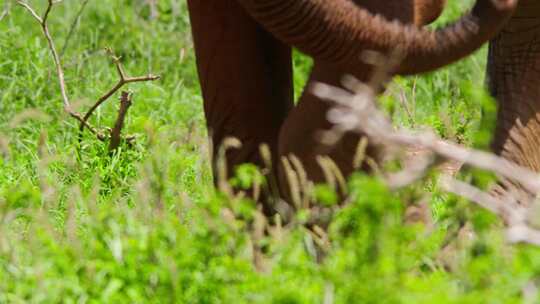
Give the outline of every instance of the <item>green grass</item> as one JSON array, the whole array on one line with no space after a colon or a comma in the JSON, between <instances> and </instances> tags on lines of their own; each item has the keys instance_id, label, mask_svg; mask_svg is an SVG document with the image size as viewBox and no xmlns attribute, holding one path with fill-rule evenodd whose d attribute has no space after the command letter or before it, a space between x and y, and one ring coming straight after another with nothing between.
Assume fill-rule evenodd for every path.
<instances>
[{"instance_id":1,"label":"green grass","mask_svg":"<svg viewBox=\"0 0 540 304\"><path fill-rule=\"evenodd\" d=\"M524 287L539 281L540 251L534 247L505 245L500 221L467 202L439 191L434 176L397 193L390 192L377 178L356 174L349 182L352 203L335 215L328 232L333 244L322 264L315 261L312 237L299 222L277 230L262 239L270 272L260 273L253 266L250 236L255 210L253 202L229 198L214 191L208 157L208 147L185 1L159 1L159 18L151 21L148 8L142 0L90 1L63 58L71 100L82 110L117 81L115 70L103 48L111 47L120 55L129 75L161 74L161 81L128 86L135 94L124 131L139 136L133 149L124 146L113 156L108 155L107 146L86 133L79 148L76 122L63 113L53 63L37 23L22 8L13 6L10 14L0 22L0 138L7 143L0 156L0 303L320 303L333 296L335 303L522 303ZM393 92L381 100L398 124L415 128L432 127L442 136L470 145L488 142L482 135L490 130L484 124L483 74L485 50L464 61L431 75L397 79L389 92L403 91L410 115ZM66 1L54 9L49 22L57 45L61 48L81 1ZM433 225L405 224L405 207L427 201L434 218ZM91 123L103 127L112 125L118 105L116 96L97 112ZM310 60L296 53L295 81L297 97L308 74ZM469 223L477 236L471 240L454 237L462 223ZM454 3L443 22L459 11ZM241 215L233 219L224 211L231 210ZM34 0L31 4L42 8L45 1ZM464 178L477 178L470 173L463 173Z\"/></svg>"}]
</instances>

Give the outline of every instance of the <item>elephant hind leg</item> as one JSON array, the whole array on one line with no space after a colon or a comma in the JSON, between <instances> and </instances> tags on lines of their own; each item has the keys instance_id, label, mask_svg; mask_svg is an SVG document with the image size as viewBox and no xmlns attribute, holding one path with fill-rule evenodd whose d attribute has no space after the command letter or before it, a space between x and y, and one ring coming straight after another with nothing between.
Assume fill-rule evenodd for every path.
<instances>
[{"instance_id":1,"label":"elephant hind leg","mask_svg":"<svg viewBox=\"0 0 540 304\"><path fill-rule=\"evenodd\" d=\"M236 0L188 0L189 9L198 70L203 98L205 115L213 143L218 148L227 137L237 137L242 143L241 149L232 149L225 155L229 174L235 166L244 163L253 163L261 167L263 166L259 151L260 144L267 143L273 153L273 162L277 160L277 139L281 125L293 104L291 48L278 41L263 29L238 5ZM215 161L219 150L215 148L212 155Z\"/></svg>"},{"instance_id":2,"label":"elephant hind leg","mask_svg":"<svg viewBox=\"0 0 540 304\"><path fill-rule=\"evenodd\" d=\"M540 172L540 32L540 3L536 0L521 0L515 14L496 38L491 41L489 49L488 70L488 82L490 91L497 101L499 106L496 132L494 137L493 148L496 153L524 167ZM518 188L510 184L507 188Z\"/></svg>"},{"instance_id":3,"label":"elephant hind leg","mask_svg":"<svg viewBox=\"0 0 540 304\"><path fill-rule=\"evenodd\" d=\"M540 79L540 4L536 1L530 1L522 0L515 15L508 23L503 31L490 43L488 65L488 82L490 91L499 104L499 109L496 132L493 145L495 151L505 157L534 170L540 171L540 87L538 83Z\"/></svg>"}]
</instances>

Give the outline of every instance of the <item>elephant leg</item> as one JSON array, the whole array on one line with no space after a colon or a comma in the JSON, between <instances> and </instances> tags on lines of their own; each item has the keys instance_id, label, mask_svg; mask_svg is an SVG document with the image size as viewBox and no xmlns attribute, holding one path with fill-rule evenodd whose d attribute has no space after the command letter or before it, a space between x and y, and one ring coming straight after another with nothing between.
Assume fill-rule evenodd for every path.
<instances>
[{"instance_id":1,"label":"elephant leg","mask_svg":"<svg viewBox=\"0 0 540 304\"><path fill-rule=\"evenodd\" d=\"M494 151L504 157L521 165L540 172L540 3L536 0L521 0L515 14L499 35L490 43L487 73L490 92L496 99L499 105L498 119L493 144Z\"/></svg>"},{"instance_id":2,"label":"elephant leg","mask_svg":"<svg viewBox=\"0 0 540 304\"><path fill-rule=\"evenodd\" d=\"M314 182L324 182L326 177L319 160L321 156L329 157L337 166L345 178L355 170L354 161L362 135L354 133L346 133L337 144L331 147L324 146L317 136L318 131L329 131L332 127L326 118L326 114L330 107L328 103L319 99L306 89L301 97L298 106L291 111L280 132L279 149L280 155L287 157L294 155L301 160L307 177ZM412 0L388 1L354 0L355 4L365 8L371 13L380 15L389 20L396 20L404 24L414 24L418 26L423 26L437 18L443 10L446 0ZM340 68L337 64L316 60L308 83L320 82L335 86L340 88L342 76L351 72ZM290 199L288 174L282 165L279 174L280 185L284 197ZM366 65L363 70L356 70L354 76L362 81L368 81L372 74L372 68ZM368 145L366 155L376 161L380 153L374 146ZM362 169L367 170L365 163Z\"/></svg>"},{"instance_id":3,"label":"elephant leg","mask_svg":"<svg viewBox=\"0 0 540 304\"><path fill-rule=\"evenodd\" d=\"M324 170L320 162L321 157L329 157L337 166L344 177L350 176L354 169L353 162L361 137L354 133L347 133L336 143L329 146L323 144L320 139L319 132L331 130L332 126L325 117L331 105L327 102L321 100L306 89L301 96L298 104L291 112L282 127L279 140L279 152L282 158L291 159L292 155L302 162L302 166L307 178L314 183L320 183L327 182ZM308 83L320 82L339 87L343 72L330 66L316 61ZM279 168L279 182L283 197L287 200L292 200L288 168L282 164ZM368 146L367 156L375 158L377 154L372 146Z\"/></svg>"},{"instance_id":4,"label":"elephant leg","mask_svg":"<svg viewBox=\"0 0 540 304\"><path fill-rule=\"evenodd\" d=\"M351 132L345 134L336 144L331 147L323 145L318 137L319 131L329 131L332 127L325 117L331 105L315 96L309 90L305 90L302 95L297 106L291 112L282 127L279 140L279 152L282 157L296 156L301 161L308 179L316 183L325 182L326 177L319 160L322 156L330 158L337 166L344 177L348 176L356 169L353 165L359 143L362 136ZM444 0L412 0L390 1L354 0L356 4L366 8L372 13L381 15L388 20L396 20L407 25L416 22L418 3L435 2ZM341 88L341 78L349 72L332 63L316 60L308 83L320 82ZM279 181L283 196L290 201L291 197L287 170L285 166L280 166ZM366 65L362 71L355 71L354 76L362 81L368 81L372 73L372 68ZM366 155L376 160L379 154L374 146L368 145ZM365 166L361 169L369 169Z\"/></svg>"},{"instance_id":5,"label":"elephant leg","mask_svg":"<svg viewBox=\"0 0 540 304\"><path fill-rule=\"evenodd\" d=\"M242 143L242 148L227 150L226 159L229 173L238 164L250 162L262 167L263 161L260 156L259 148L262 143L268 144L273 154L273 161L276 162L277 142L280 127L293 105L293 93L291 48L278 41L255 22L235 0L188 0L189 9L198 70L204 103L204 110L209 131L214 145L213 156L214 161L220 146L226 137L237 137ZM214 174L217 169L214 162Z\"/></svg>"}]
</instances>

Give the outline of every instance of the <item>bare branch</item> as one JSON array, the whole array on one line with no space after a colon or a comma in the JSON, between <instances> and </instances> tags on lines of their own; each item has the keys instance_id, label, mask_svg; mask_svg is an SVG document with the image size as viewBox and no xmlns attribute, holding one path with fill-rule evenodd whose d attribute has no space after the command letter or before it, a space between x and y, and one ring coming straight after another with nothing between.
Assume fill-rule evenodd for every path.
<instances>
[{"instance_id":1,"label":"bare branch","mask_svg":"<svg viewBox=\"0 0 540 304\"><path fill-rule=\"evenodd\" d=\"M512 224L522 222L526 219L519 211L522 207L511 201L503 201L469 184L452 178L448 176L443 176L440 181L441 188L448 192L453 193L474 202L483 208L488 210L491 212L500 216L508 223Z\"/></svg>"},{"instance_id":2,"label":"bare branch","mask_svg":"<svg viewBox=\"0 0 540 304\"><path fill-rule=\"evenodd\" d=\"M387 181L390 187L395 188L403 187L423 177L431 166L435 165L434 159L452 160L478 168L494 172L503 178L503 183L510 183L504 179L516 182L527 191L528 195L517 196L511 189L498 196L494 196L466 183L447 176L442 178L440 185L443 190L463 197L473 202L503 219L507 227L507 238L510 243L523 242L540 246L540 230L533 228L534 222L530 220L530 214L534 214L535 201L533 196L540 192L540 175L532 171L491 153L468 148L440 139L432 132L414 132L404 129L396 130L391 121L376 105L376 98L375 93L385 80L384 74L385 68L381 67L383 72L376 73L375 79L368 85L362 83L351 77L345 78L343 84L347 90L317 83L313 88L313 93L323 99L331 101L335 105L329 111L327 115L328 120L333 124L337 134L345 132L354 132L367 135L370 141L391 151L413 146L428 151L430 155L417 157L415 161L401 172L389 176Z\"/></svg>"},{"instance_id":3,"label":"bare branch","mask_svg":"<svg viewBox=\"0 0 540 304\"><path fill-rule=\"evenodd\" d=\"M94 111L104 102L108 99L122 87L126 84L136 82L151 81L159 79L161 77L152 75L136 77L126 77L119 58L113 55L113 60L116 66L120 79L118 83L98 100L84 116L74 110L71 105L66 86L64 72L59 54L58 53L53 39L50 33L47 22L54 5L61 2L61 0L47 0L48 4L42 17L25 1L21 0L17 0L17 3L28 11L38 22L47 41L55 66L62 98L64 110L72 117L80 122L79 131L79 141L82 137L81 132L86 128L100 140L104 141L109 137L89 124L88 120ZM89 0L85 0L74 21L76 23ZM61 53L63 53L69 41L70 36L74 26L72 24L72 28ZM130 137L126 140L131 141L135 137Z\"/></svg>"},{"instance_id":4,"label":"bare branch","mask_svg":"<svg viewBox=\"0 0 540 304\"><path fill-rule=\"evenodd\" d=\"M525 243L540 246L540 231L529 226L527 219L528 208L521 206L514 202L510 201L503 201L486 193L479 189L466 183L448 177L444 177L441 185L444 190L466 198L484 208L501 217L508 226L506 232L507 240L511 243Z\"/></svg>"},{"instance_id":5,"label":"bare branch","mask_svg":"<svg viewBox=\"0 0 540 304\"><path fill-rule=\"evenodd\" d=\"M391 174L386 177L387 185L392 189L398 189L407 186L424 177L428 170L434 163L434 158L432 154L422 157L420 157L413 162L403 170L397 173Z\"/></svg>"},{"instance_id":6,"label":"bare branch","mask_svg":"<svg viewBox=\"0 0 540 304\"><path fill-rule=\"evenodd\" d=\"M81 134L85 127L88 120L97 108L99 107L126 84L137 82L142 82L159 80L161 76L155 75L151 75L135 77L127 77L124 71L123 65L121 64L120 57L115 56L110 48L106 50L111 56L117 70L119 76L119 80L116 84L97 100L95 104L87 111L82 120L79 127L79 141L82 137Z\"/></svg>"},{"instance_id":7,"label":"bare branch","mask_svg":"<svg viewBox=\"0 0 540 304\"><path fill-rule=\"evenodd\" d=\"M78 23L86 7L89 2L89 0L84 0L81 5L81 6L74 19L71 25L67 36L65 40L64 44L60 53L60 57L63 57L64 54L74 33Z\"/></svg>"},{"instance_id":8,"label":"bare branch","mask_svg":"<svg viewBox=\"0 0 540 304\"><path fill-rule=\"evenodd\" d=\"M40 25L48 43L55 65L59 82L64 108L68 113L72 114L70 107L70 103L67 92L65 83L64 74L60 59L57 52L53 39L48 29L47 20L53 5L56 3L51 0L48 0L48 5L43 16L44 17L40 17L32 7L26 2L21 0L17 0L17 3L29 11L32 16L38 21Z\"/></svg>"},{"instance_id":9,"label":"bare branch","mask_svg":"<svg viewBox=\"0 0 540 304\"><path fill-rule=\"evenodd\" d=\"M41 25L43 24L43 20L42 19L29 4L24 1L20 0L17 0L17 4L18 4L23 7L30 12L30 13Z\"/></svg>"},{"instance_id":10,"label":"bare branch","mask_svg":"<svg viewBox=\"0 0 540 304\"><path fill-rule=\"evenodd\" d=\"M335 107L329 111L328 116L329 121L335 124L341 129L353 131L361 131L368 135L371 142L397 147L410 146L417 146L431 151L444 158L461 162L482 169L489 170L509 179L519 182L530 193L540 193L540 177L537 173L490 153L463 147L438 139L434 133L430 132L414 133L407 130L395 130L390 120L376 107L372 90L347 95L346 90L334 88L323 84L316 84L314 88L314 94L327 100L333 100L334 96L339 96Z\"/></svg>"},{"instance_id":11,"label":"bare branch","mask_svg":"<svg viewBox=\"0 0 540 304\"><path fill-rule=\"evenodd\" d=\"M4 5L1 12L0 13L0 21L1 21L9 14L11 7L11 0L5 0Z\"/></svg>"},{"instance_id":12,"label":"bare branch","mask_svg":"<svg viewBox=\"0 0 540 304\"><path fill-rule=\"evenodd\" d=\"M62 1L58 1L48 0L48 7L47 5L44 15L43 13L42 22L45 26L53 6L55 4L60 2Z\"/></svg>"},{"instance_id":13,"label":"bare branch","mask_svg":"<svg viewBox=\"0 0 540 304\"><path fill-rule=\"evenodd\" d=\"M27 3L21 0L17 0L17 3L29 11L32 16L38 21L40 25L48 43L49 49L53 58L56 69L60 89L63 103L64 109L70 116L78 120L83 126L87 128L102 141L106 139L106 138L103 134L86 122L81 115L72 109L68 95L65 82L64 72L62 67L60 58L56 50L54 42L47 25L47 20L53 5L61 1L56 1L48 0L48 5L43 17L40 17L32 7Z\"/></svg>"},{"instance_id":14,"label":"bare branch","mask_svg":"<svg viewBox=\"0 0 540 304\"><path fill-rule=\"evenodd\" d=\"M121 140L121 133L124 123L127 112L129 108L132 104L132 93L123 91L120 98L120 106L115 124L111 132L111 136L109 144L109 152L113 152L119 147Z\"/></svg>"},{"instance_id":15,"label":"bare branch","mask_svg":"<svg viewBox=\"0 0 540 304\"><path fill-rule=\"evenodd\" d=\"M516 226L508 227L506 234L507 240L511 243L526 243L538 246L540 246L540 231L531 228L525 225L520 225Z\"/></svg>"}]
</instances>

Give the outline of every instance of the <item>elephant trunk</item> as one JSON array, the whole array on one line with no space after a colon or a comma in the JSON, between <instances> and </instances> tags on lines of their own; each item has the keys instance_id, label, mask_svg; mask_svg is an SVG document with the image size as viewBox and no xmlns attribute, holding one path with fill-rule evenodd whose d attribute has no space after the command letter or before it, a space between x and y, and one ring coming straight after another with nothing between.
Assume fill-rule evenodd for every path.
<instances>
[{"instance_id":1,"label":"elephant trunk","mask_svg":"<svg viewBox=\"0 0 540 304\"><path fill-rule=\"evenodd\" d=\"M512 14L517 0L478 0L473 10L454 24L436 31L432 31L389 21L380 16L371 14L364 8L349 0L238 0L248 13L279 39L298 48L318 60L334 64L352 73L365 67L360 55L365 50L379 51L386 54L399 47L404 54L402 65L395 70L396 74L412 74L430 71L451 63L471 53L495 35Z\"/></svg>"},{"instance_id":2,"label":"elephant trunk","mask_svg":"<svg viewBox=\"0 0 540 304\"><path fill-rule=\"evenodd\" d=\"M522 0L515 14L500 33L490 44L488 64L488 82L489 88L499 105L499 109L497 127L493 145L495 152L510 160L536 171L540 171L540 3L536 0Z\"/></svg>"}]
</instances>

